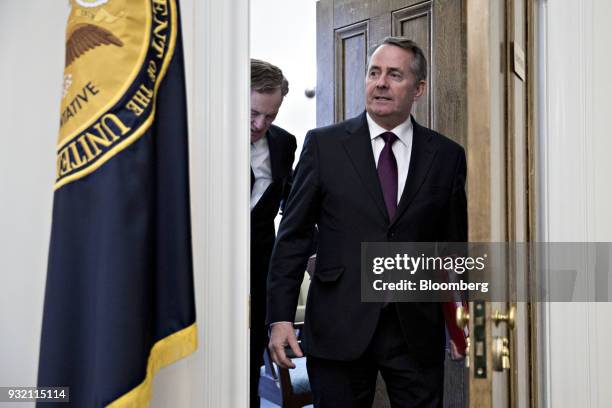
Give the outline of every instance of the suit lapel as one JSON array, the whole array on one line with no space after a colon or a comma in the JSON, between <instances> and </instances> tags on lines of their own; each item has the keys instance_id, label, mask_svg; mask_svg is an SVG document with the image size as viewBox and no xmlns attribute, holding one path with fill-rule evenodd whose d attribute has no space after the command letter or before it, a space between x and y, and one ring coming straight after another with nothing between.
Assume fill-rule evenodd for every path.
<instances>
[{"instance_id":1,"label":"suit lapel","mask_svg":"<svg viewBox=\"0 0 612 408\"><path fill-rule=\"evenodd\" d=\"M431 136L426 129L421 126L412 118L413 128L413 141L409 169L405 186L392 225L400 218L410 205L426 178L436 153L436 148L431 141Z\"/></svg>"},{"instance_id":2,"label":"suit lapel","mask_svg":"<svg viewBox=\"0 0 612 408\"><path fill-rule=\"evenodd\" d=\"M366 189L384 218L388 220L388 216L377 172L372 148L372 144L366 118L365 112L361 115L353 119L349 120L346 124L347 135L343 141L343 145L354 167Z\"/></svg>"}]
</instances>

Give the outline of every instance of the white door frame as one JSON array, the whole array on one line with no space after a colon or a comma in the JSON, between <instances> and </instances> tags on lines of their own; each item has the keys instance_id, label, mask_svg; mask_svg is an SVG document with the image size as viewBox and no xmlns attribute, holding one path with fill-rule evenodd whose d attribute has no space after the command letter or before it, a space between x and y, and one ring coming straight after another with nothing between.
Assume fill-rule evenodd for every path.
<instances>
[{"instance_id":1,"label":"white door frame","mask_svg":"<svg viewBox=\"0 0 612 408\"><path fill-rule=\"evenodd\" d=\"M583 242L612 241L608 208L612 202L612 196L607 178L612 168L608 155L612 145L608 138L609 118L608 114L610 86L608 76L612 61L608 55L606 42L612 32L608 19L612 10L607 0L555 1L540 0L538 7L539 20L538 103L539 126L538 179L538 240L546 242ZM540 361L542 391L540 404L545 407L595 407L606 406L612 397L612 390L608 385L612 370L612 362L608 344L612 329L609 314L612 310L611 303L541 303L541 338ZM594 284L594 276L579 276L590 289Z\"/></svg>"},{"instance_id":2,"label":"white door frame","mask_svg":"<svg viewBox=\"0 0 612 408\"><path fill-rule=\"evenodd\" d=\"M192 407L248 407L249 314L248 310L250 253L249 160L249 97L250 75L249 52L249 0L194 0L192 10L183 10L183 14L192 11L193 26L192 72L189 79L191 138L191 186L193 238L197 311L200 345L197 353Z\"/></svg>"}]
</instances>

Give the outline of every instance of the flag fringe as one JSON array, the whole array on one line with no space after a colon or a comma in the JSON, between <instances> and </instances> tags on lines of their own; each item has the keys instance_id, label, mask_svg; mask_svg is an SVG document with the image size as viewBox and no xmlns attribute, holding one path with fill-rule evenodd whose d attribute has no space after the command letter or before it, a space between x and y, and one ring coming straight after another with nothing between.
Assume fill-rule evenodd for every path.
<instances>
[{"instance_id":1,"label":"flag fringe","mask_svg":"<svg viewBox=\"0 0 612 408\"><path fill-rule=\"evenodd\" d=\"M150 401L152 393L152 384L154 376L160 369L181 359L194 352L197 348L197 326L195 323L188 327L172 334L162 339L155 343L150 352L148 360L146 376L142 383L108 405L107 408L143 408L147 407Z\"/></svg>"}]
</instances>

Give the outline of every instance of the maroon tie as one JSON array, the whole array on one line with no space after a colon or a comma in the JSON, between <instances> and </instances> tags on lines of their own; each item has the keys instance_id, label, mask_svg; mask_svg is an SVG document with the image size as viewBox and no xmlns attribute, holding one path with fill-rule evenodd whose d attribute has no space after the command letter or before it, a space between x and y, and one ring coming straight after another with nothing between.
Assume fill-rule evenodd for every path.
<instances>
[{"instance_id":1,"label":"maroon tie","mask_svg":"<svg viewBox=\"0 0 612 408\"><path fill-rule=\"evenodd\" d=\"M397 207L398 181L398 172L396 159L392 150L392 145L398 138L393 132L386 132L380 135L385 142L385 145L379 156L377 170L390 222L393 220Z\"/></svg>"}]
</instances>

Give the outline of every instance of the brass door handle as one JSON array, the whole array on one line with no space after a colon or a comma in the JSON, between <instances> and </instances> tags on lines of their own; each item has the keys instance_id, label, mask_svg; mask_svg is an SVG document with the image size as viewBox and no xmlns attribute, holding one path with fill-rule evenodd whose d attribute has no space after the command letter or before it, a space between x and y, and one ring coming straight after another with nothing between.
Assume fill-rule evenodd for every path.
<instances>
[{"instance_id":1,"label":"brass door handle","mask_svg":"<svg viewBox=\"0 0 612 408\"><path fill-rule=\"evenodd\" d=\"M467 325L469 322L470 317L469 314L469 310L461 306L456 309L456 324L460 329L464 329Z\"/></svg>"},{"instance_id":2,"label":"brass door handle","mask_svg":"<svg viewBox=\"0 0 612 408\"><path fill-rule=\"evenodd\" d=\"M495 324L495 326L498 326L500 322L506 322L509 329L513 329L515 326L516 308L513 304L510 308L507 314L504 314L498 310L495 310L491 318L491 319Z\"/></svg>"},{"instance_id":3,"label":"brass door handle","mask_svg":"<svg viewBox=\"0 0 612 408\"><path fill-rule=\"evenodd\" d=\"M493 370L499 372L504 371L508 371L510 368L510 358L509 341L507 337L494 337L492 344Z\"/></svg>"}]
</instances>

